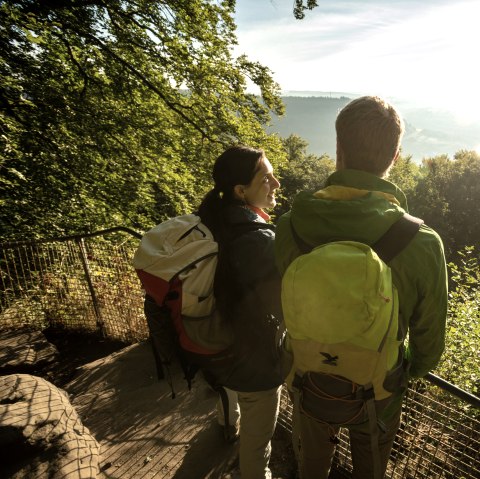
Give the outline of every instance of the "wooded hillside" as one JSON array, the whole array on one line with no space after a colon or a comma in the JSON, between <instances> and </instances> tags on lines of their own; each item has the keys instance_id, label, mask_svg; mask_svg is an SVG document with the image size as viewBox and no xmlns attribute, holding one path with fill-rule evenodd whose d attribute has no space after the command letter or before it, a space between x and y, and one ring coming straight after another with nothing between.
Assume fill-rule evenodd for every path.
<instances>
[{"instance_id":1,"label":"wooded hillside","mask_svg":"<svg viewBox=\"0 0 480 479\"><path fill-rule=\"evenodd\" d=\"M404 155L409 156L419 165L424 158L440 155L448 155L451 159L458 150L476 148L480 142L480 122L467 124L458 120L451 112L411 105L391 100L403 116L406 128L402 144L402 151ZM300 91L287 96L282 96L282 100L285 106L285 114L281 117L273 116L272 122L267 131L286 137L294 133L307 140L309 145L308 149L312 154L335 156L335 119L340 109L358 95L345 94L330 96L314 96L314 92L308 92L301 95Z\"/></svg>"}]
</instances>

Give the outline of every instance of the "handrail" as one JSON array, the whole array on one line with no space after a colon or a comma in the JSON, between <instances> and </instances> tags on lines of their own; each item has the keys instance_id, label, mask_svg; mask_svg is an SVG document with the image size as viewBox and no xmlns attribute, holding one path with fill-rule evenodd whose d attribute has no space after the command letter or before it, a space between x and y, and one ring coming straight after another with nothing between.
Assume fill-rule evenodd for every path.
<instances>
[{"instance_id":1,"label":"handrail","mask_svg":"<svg viewBox=\"0 0 480 479\"><path fill-rule=\"evenodd\" d=\"M453 384L429 372L425 377L425 379L444 390L448 391L453 395L459 398L473 406L480 409L480 398L464 390L459 388Z\"/></svg>"},{"instance_id":2,"label":"handrail","mask_svg":"<svg viewBox=\"0 0 480 479\"><path fill-rule=\"evenodd\" d=\"M83 238L100 236L114 232L121 231L128 233L137 238L140 239L142 238L142 234L130 228L122 226L117 226L110 228L106 229L88 233L81 233L73 235L63 236L54 237L46 239L27 240L19 241L9 241L1 243L0 244L1 247L11 247L35 244L42 243L46 243L59 241L78 240Z\"/></svg>"}]
</instances>

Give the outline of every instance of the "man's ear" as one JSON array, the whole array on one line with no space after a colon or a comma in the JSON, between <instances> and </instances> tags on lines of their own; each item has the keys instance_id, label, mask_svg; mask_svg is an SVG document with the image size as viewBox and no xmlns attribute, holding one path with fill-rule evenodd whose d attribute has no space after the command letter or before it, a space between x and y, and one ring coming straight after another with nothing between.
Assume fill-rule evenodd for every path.
<instances>
[{"instance_id":1,"label":"man's ear","mask_svg":"<svg viewBox=\"0 0 480 479\"><path fill-rule=\"evenodd\" d=\"M392 161L385 172L382 177L386 179L389 175L391 169L395 164L400 157L400 150L399 148L394 156Z\"/></svg>"},{"instance_id":2,"label":"man's ear","mask_svg":"<svg viewBox=\"0 0 480 479\"><path fill-rule=\"evenodd\" d=\"M400 157L400 149L398 149L393 159L392 164L393 166L396 162Z\"/></svg>"},{"instance_id":3,"label":"man's ear","mask_svg":"<svg viewBox=\"0 0 480 479\"><path fill-rule=\"evenodd\" d=\"M243 201L245 200L245 186L243 185L235 185L233 191L234 191L234 195L236 199Z\"/></svg>"}]
</instances>

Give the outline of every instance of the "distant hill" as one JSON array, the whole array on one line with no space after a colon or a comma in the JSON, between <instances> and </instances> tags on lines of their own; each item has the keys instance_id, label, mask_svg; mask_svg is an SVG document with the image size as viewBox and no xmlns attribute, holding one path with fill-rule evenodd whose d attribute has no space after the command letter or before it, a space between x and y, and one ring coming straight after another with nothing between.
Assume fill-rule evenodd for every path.
<instances>
[{"instance_id":1,"label":"distant hill","mask_svg":"<svg viewBox=\"0 0 480 479\"><path fill-rule=\"evenodd\" d=\"M398 102L394 102L405 120L406 130L402 145L403 155L412 155L414 161L419 162L424 158L444 154L449 155L451 159L455 153L462 149L472 150L480 147L480 122L468 125L459 123L451 112L411 106ZM335 157L335 119L340 109L358 95L350 95L336 92L335 96L305 96L315 92L295 92L295 96L283 96L282 99L286 107L286 113L283 118L274 117L268 131L277 133L284 137L295 133L309 142L308 152L320 155L326 153L333 158Z\"/></svg>"}]
</instances>

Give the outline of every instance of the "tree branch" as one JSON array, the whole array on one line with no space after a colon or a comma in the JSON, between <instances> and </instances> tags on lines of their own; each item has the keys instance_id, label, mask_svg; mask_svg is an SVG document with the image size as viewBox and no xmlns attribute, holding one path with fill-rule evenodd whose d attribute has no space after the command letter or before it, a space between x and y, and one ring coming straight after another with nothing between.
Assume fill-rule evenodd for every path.
<instances>
[{"instance_id":1,"label":"tree branch","mask_svg":"<svg viewBox=\"0 0 480 479\"><path fill-rule=\"evenodd\" d=\"M84 70L75 57L71 49L71 46L67 39L62 35L59 35L60 39L65 45L70 58L79 71L81 76L83 77L84 82L82 90L80 93L80 98L84 99L87 88L88 82L92 79L88 75Z\"/></svg>"},{"instance_id":2,"label":"tree branch","mask_svg":"<svg viewBox=\"0 0 480 479\"><path fill-rule=\"evenodd\" d=\"M159 96L170 109L176 113L190 125L201 134L202 138L206 138L213 142L218 143L218 140L211 138L205 131L183 112L172 102L168 100L158 87L155 85L130 63L114 52L102 41L89 33L85 33L85 35L113 58L125 67L135 76L139 79L152 91Z\"/></svg>"}]
</instances>

